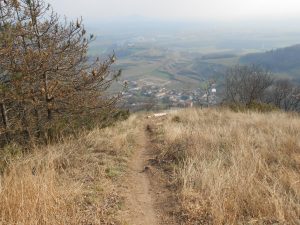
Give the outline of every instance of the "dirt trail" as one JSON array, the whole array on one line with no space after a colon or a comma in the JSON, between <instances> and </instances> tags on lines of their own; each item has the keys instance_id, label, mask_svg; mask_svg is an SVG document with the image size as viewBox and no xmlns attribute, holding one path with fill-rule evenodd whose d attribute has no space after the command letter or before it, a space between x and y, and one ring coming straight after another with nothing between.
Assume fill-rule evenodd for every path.
<instances>
[{"instance_id":1,"label":"dirt trail","mask_svg":"<svg viewBox=\"0 0 300 225\"><path fill-rule=\"evenodd\" d=\"M148 167L146 166L150 157L147 153L146 146L146 139L145 135L141 134L140 140L141 144L140 150L135 153L129 165L129 171L127 188L128 192L126 195L126 205L127 209L126 222L131 225L157 225L159 224L156 211L154 207L154 201L149 178L147 174L148 172Z\"/></svg>"},{"instance_id":2,"label":"dirt trail","mask_svg":"<svg viewBox=\"0 0 300 225\"><path fill-rule=\"evenodd\" d=\"M167 199L169 199L169 190L167 190L166 185L160 179L159 171L150 165L149 166L149 161L155 157L148 147L149 143L146 132L142 131L138 141L141 145L139 151L136 151L129 164L129 170L125 184L126 188L125 201L125 205L126 211L123 217L122 221L127 225L160 225L165 224L172 225L177 223L171 222L175 219L170 219L170 214L167 212L168 206L173 203Z\"/></svg>"}]
</instances>

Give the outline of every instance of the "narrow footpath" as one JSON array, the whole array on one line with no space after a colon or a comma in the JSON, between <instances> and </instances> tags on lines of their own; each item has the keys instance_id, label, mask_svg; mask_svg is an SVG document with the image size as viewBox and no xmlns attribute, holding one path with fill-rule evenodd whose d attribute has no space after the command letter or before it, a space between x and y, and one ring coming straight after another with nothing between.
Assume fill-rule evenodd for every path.
<instances>
[{"instance_id":1,"label":"narrow footpath","mask_svg":"<svg viewBox=\"0 0 300 225\"><path fill-rule=\"evenodd\" d=\"M126 188L125 199L125 212L122 219L126 225L176 225L174 217L173 219L170 212L170 208L173 204L170 191L168 190L164 181L160 173L156 168L151 166L151 162L155 156L149 147L149 140L146 129L140 133L139 142L141 146L139 150L135 152L129 163L129 169L125 184Z\"/></svg>"}]
</instances>

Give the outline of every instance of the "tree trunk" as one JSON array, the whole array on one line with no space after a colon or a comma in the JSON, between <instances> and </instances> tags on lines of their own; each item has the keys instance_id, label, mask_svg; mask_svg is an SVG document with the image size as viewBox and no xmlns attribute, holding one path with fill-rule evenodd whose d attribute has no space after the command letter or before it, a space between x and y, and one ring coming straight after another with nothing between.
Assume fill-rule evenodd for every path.
<instances>
[{"instance_id":1,"label":"tree trunk","mask_svg":"<svg viewBox=\"0 0 300 225\"><path fill-rule=\"evenodd\" d=\"M52 111L50 107L50 103L52 100L49 95L49 89L48 80L48 76L45 72L43 79L44 77L44 83L45 95L45 99L47 107L47 119L49 123L52 119Z\"/></svg>"},{"instance_id":2,"label":"tree trunk","mask_svg":"<svg viewBox=\"0 0 300 225\"><path fill-rule=\"evenodd\" d=\"M29 120L27 109L28 111L26 104L25 106L25 102L21 103L23 104L23 115L21 119L24 131L23 129L23 133L24 132L23 136L25 143L32 143L33 141L33 137L31 133L30 126L30 120Z\"/></svg>"},{"instance_id":3,"label":"tree trunk","mask_svg":"<svg viewBox=\"0 0 300 225\"><path fill-rule=\"evenodd\" d=\"M6 107L4 103L2 102L1 101L0 105L2 117L2 121L4 126L6 130L9 128L9 123L7 113Z\"/></svg>"},{"instance_id":4,"label":"tree trunk","mask_svg":"<svg viewBox=\"0 0 300 225\"><path fill-rule=\"evenodd\" d=\"M10 139L9 128L9 123L8 119L6 106L5 106L4 102L1 102L0 104L2 121L5 129L5 142L8 143L9 143Z\"/></svg>"},{"instance_id":5,"label":"tree trunk","mask_svg":"<svg viewBox=\"0 0 300 225\"><path fill-rule=\"evenodd\" d=\"M49 90L48 77L47 73L45 73L43 79L44 77L44 81L45 97L47 113L47 117L48 125L46 133L46 142L48 142L52 140L53 138L53 130L51 126L51 123L53 118L52 114L52 110L50 106L50 104L53 99L53 98L50 97Z\"/></svg>"}]
</instances>

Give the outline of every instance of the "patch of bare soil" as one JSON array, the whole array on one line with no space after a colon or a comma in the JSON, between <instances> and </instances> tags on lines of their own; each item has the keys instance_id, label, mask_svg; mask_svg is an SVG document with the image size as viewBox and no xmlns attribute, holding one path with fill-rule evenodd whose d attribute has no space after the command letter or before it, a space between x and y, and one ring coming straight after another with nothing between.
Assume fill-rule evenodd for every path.
<instances>
[{"instance_id":1,"label":"patch of bare soil","mask_svg":"<svg viewBox=\"0 0 300 225\"><path fill-rule=\"evenodd\" d=\"M121 218L122 223L127 225L177 225L174 214L176 207L176 201L168 182L167 178L161 170L156 167L155 155L151 148L147 132L150 132L146 130L140 134L139 141L141 144L140 150L134 154L129 164L129 170L123 184L125 192L125 212L122 213Z\"/></svg>"}]
</instances>

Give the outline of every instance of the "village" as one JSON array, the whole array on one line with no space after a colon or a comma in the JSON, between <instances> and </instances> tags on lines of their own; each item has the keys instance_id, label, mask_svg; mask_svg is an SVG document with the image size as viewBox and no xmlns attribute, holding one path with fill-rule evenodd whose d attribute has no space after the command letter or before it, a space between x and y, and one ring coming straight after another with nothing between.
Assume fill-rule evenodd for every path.
<instances>
[{"instance_id":1,"label":"village","mask_svg":"<svg viewBox=\"0 0 300 225\"><path fill-rule=\"evenodd\" d=\"M207 88L203 89L199 88L191 90L168 89L167 87L163 86L156 85L152 83L139 83L135 81L126 81L128 87L126 92L123 92L124 107L128 108L134 111L172 108L185 108L197 106L204 106L214 105L219 102L219 98L217 95L216 83L211 83Z\"/></svg>"}]
</instances>

